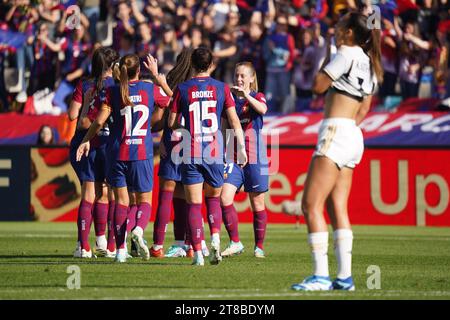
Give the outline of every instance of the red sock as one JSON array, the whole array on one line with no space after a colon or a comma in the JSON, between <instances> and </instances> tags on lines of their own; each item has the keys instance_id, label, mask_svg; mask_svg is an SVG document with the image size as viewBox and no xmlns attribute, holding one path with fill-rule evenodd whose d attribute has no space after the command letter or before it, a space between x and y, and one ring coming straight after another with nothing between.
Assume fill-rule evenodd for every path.
<instances>
[{"instance_id":1,"label":"red sock","mask_svg":"<svg viewBox=\"0 0 450 320\"><path fill-rule=\"evenodd\" d=\"M218 197L206 197L207 218L211 234L216 233L220 233L221 226L222 222L222 213L220 205L220 198Z\"/></svg>"},{"instance_id":2,"label":"red sock","mask_svg":"<svg viewBox=\"0 0 450 320\"><path fill-rule=\"evenodd\" d=\"M187 221L186 212L186 201L183 199L177 198L173 198L174 216L174 233L175 241L181 241L185 240Z\"/></svg>"},{"instance_id":3,"label":"red sock","mask_svg":"<svg viewBox=\"0 0 450 320\"><path fill-rule=\"evenodd\" d=\"M105 235L106 231L107 222L108 216L108 203L102 203L96 202L94 206L93 219L94 217L94 224L95 232L96 236L101 236Z\"/></svg>"},{"instance_id":4,"label":"red sock","mask_svg":"<svg viewBox=\"0 0 450 320\"><path fill-rule=\"evenodd\" d=\"M119 249L124 249L125 247L126 235L127 224L127 220L128 206L120 205L122 204L117 203L116 206L115 211L114 224L115 228L115 232L116 248Z\"/></svg>"},{"instance_id":5,"label":"red sock","mask_svg":"<svg viewBox=\"0 0 450 320\"><path fill-rule=\"evenodd\" d=\"M170 220L170 213L171 205L173 197L173 192L161 190L159 196L159 201L154 224L153 239L153 243L156 245L163 245L168 224Z\"/></svg>"},{"instance_id":6,"label":"red sock","mask_svg":"<svg viewBox=\"0 0 450 320\"><path fill-rule=\"evenodd\" d=\"M77 224L80 237L81 248L87 250L85 251L90 251L89 236L92 220L92 212L93 204L86 201L82 200L79 207L78 212L78 217Z\"/></svg>"},{"instance_id":7,"label":"red sock","mask_svg":"<svg viewBox=\"0 0 450 320\"><path fill-rule=\"evenodd\" d=\"M136 226L139 226L144 232L146 228L150 219L151 211L152 209L150 204L146 202L141 202L143 203L140 203L137 210L136 219Z\"/></svg>"},{"instance_id":8,"label":"red sock","mask_svg":"<svg viewBox=\"0 0 450 320\"><path fill-rule=\"evenodd\" d=\"M187 209L188 213L190 230L191 240L192 245L195 251L201 251L202 248L201 243L202 239L204 239L204 230L202 222L201 204L187 204Z\"/></svg>"},{"instance_id":9,"label":"red sock","mask_svg":"<svg viewBox=\"0 0 450 320\"><path fill-rule=\"evenodd\" d=\"M136 205L131 205L128 210L127 217L127 233L130 233L132 229L134 229L136 225L136 216L138 208L138 206Z\"/></svg>"},{"instance_id":10,"label":"red sock","mask_svg":"<svg viewBox=\"0 0 450 320\"><path fill-rule=\"evenodd\" d=\"M235 208L233 204L230 204L232 205L222 207L223 217L225 227L232 242L238 242L240 241L239 237L238 226L238 216Z\"/></svg>"},{"instance_id":11,"label":"red sock","mask_svg":"<svg viewBox=\"0 0 450 320\"><path fill-rule=\"evenodd\" d=\"M266 210L262 210L257 212L253 212L254 221L253 222L254 231L255 239L255 246L256 246L263 250L263 244L265 236L267 224L267 214Z\"/></svg>"},{"instance_id":12,"label":"red sock","mask_svg":"<svg viewBox=\"0 0 450 320\"><path fill-rule=\"evenodd\" d=\"M107 248L110 252L114 252L116 248L115 247L114 227L114 219L115 205L115 201L111 201L109 202L108 215L108 231Z\"/></svg>"}]
</instances>

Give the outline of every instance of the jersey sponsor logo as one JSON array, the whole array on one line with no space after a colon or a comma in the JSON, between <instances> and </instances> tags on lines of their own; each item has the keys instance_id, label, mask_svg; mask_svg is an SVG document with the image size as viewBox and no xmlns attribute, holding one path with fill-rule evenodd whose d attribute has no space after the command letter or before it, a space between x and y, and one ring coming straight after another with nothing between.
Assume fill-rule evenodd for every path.
<instances>
[{"instance_id":1,"label":"jersey sponsor logo","mask_svg":"<svg viewBox=\"0 0 450 320\"><path fill-rule=\"evenodd\" d=\"M125 144L128 145L141 145L143 143L142 140L143 139L125 139Z\"/></svg>"},{"instance_id":2,"label":"jersey sponsor logo","mask_svg":"<svg viewBox=\"0 0 450 320\"><path fill-rule=\"evenodd\" d=\"M192 95L192 99L203 98L213 98L213 91L194 91L190 94Z\"/></svg>"}]
</instances>

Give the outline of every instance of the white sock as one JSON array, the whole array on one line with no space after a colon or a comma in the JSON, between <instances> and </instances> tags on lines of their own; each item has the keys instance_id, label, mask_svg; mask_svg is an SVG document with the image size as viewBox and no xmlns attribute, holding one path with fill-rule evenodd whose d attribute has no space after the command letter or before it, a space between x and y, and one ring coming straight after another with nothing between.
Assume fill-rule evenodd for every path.
<instances>
[{"instance_id":1,"label":"white sock","mask_svg":"<svg viewBox=\"0 0 450 320\"><path fill-rule=\"evenodd\" d=\"M220 244L220 237L219 233L213 233L211 237L212 238L211 243L214 244Z\"/></svg>"},{"instance_id":2,"label":"white sock","mask_svg":"<svg viewBox=\"0 0 450 320\"><path fill-rule=\"evenodd\" d=\"M308 242L310 245L312 253L314 272L313 274L318 276L329 277L328 262L328 257L327 253L328 249L328 232L317 232L308 234Z\"/></svg>"},{"instance_id":3,"label":"white sock","mask_svg":"<svg viewBox=\"0 0 450 320\"><path fill-rule=\"evenodd\" d=\"M143 236L143 232L144 233L142 228L138 226L137 226L133 229L133 233L137 234L141 236Z\"/></svg>"},{"instance_id":4,"label":"white sock","mask_svg":"<svg viewBox=\"0 0 450 320\"><path fill-rule=\"evenodd\" d=\"M194 254L194 260L200 261L204 261L204 257L203 256L202 251L195 251Z\"/></svg>"},{"instance_id":5,"label":"white sock","mask_svg":"<svg viewBox=\"0 0 450 320\"><path fill-rule=\"evenodd\" d=\"M117 249L117 255L127 254L127 249L125 248L121 248Z\"/></svg>"},{"instance_id":6,"label":"white sock","mask_svg":"<svg viewBox=\"0 0 450 320\"><path fill-rule=\"evenodd\" d=\"M153 248L155 251L159 250L163 248L163 245L155 245L154 243Z\"/></svg>"},{"instance_id":7,"label":"white sock","mask_svg":"<svg viewBox=\"0 0 450 320\"><path fill-rule=\"evenodd\" d=\"M107 244L107 240L105 235L101 235L103 236L96 236L96 243L99 248L106 248Z\"/></svg>"},{"instance_id":8,"label":"white sock","mask_svg":"<svg viewBox=\"0 0 450 320\"><path fill-rule=\"evenodd\" d=\"M336 229L333 234L334 242L334 248L337 261L338 269L337 274L337 278L341 279L345 279L351 276L352 247L353 237L352 230L348 229Z\"/></svg>"},{"instance_id":9,"label":"white sock","mask_svg":"<svg viewBox=\"0 0 450 320\"><path fill-rule=\"evenodd\" d=\"M202 240L201 243L202 248L207 248L207 246L205 240Z\"/></svg>"},{"instance_id":10,"label":"white sock","mask_svg":"<svg viewBox=\"0 0 450 320\"><path fill-rule=\"evenodd\" d=\"M183 239L182 241L175 241L175 245L180 247L184 247L185 243Z\"/></svg>"}]
</instances>

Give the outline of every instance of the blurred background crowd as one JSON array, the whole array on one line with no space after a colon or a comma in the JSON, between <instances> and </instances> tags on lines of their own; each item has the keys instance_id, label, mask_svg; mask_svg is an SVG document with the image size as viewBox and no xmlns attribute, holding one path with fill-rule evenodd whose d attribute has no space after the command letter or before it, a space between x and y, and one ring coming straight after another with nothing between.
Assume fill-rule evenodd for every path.
<instances>
[{"instance_id":1,"label":"blurred background crowd","mask_svg":"<svg viewBox=\"0 0 450 320\"><path fill-rule=\"evenodd\" d=\"M91 54L100 45L114 47L120 54L136 53L142 58L150 53L158 59L161 72L166 73L173 66L178 53L185 47L208 46L213 50L216 68L213 76L228 83L232 83L235 64L240 61L252 61L257 71L260 91L265 92L270 112L279 114L317 111L323 109L323 97L314 95L311 90L313 80L325 57L328 41L333 41L334 25L342 15L350 10L380 10L382 57L385 77L374 104L380 108L387 109L411 97L434 98L444 100L450 96L450 83L448 75L448 50L450 23L450 0L247 0L120 0L0 0L0 112L15 111L27 113L43 113L58 114L66 112L73 88L81 77L89 73Z\"/></svg>"}]
</instances>

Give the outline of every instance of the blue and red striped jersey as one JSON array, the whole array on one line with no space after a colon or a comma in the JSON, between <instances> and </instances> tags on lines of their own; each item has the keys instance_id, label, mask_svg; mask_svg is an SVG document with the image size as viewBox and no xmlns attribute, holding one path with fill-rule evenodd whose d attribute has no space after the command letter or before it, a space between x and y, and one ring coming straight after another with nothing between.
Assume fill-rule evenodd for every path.
<instances>
[{"instance_id":1,"label":"blue and red striped jersey","mask_svg":"<svg viewBox=\"0 0 450 320\"><path fill-rule=\"evenodd\" d=\"M107 89L104 103L111 108L113 121L110 127L110 137L109 150L113 158L122 161L130 161L152 159L153 155L153 144L151 130L151 117L155 106L163 108L168 106L170 99L161 88L149 82L136 80L129 82L129 98L133 105L125 105L122 101L120 90L120 86L116 85Z\"/></svg>"},{"instance_id":2,"label":"blue and red striped jersey","mask_svg":"<svg viewBox=\"0 0 450 320\"><path fill-rule=\"evenodd\" d=\"M209 77L195 77L178 85L174 93L171 104L171 111L182 115L185 121L184 127L189 131L191 138L191 158L203 158L203 150L207 148L213 152L207 156L217 157L221 155L214 152L218 150L223 154L223 144L221 150L209 144L218 142L217 135L220 131L222 114L228 108L235 108L235 103L228 85Z\"/></svg>"},{"instance_id":3,"label":"blue and red striped jersey","mask_svg":"<svg viewBox=\"0 0 450 320\"><path fill-rule=\"evenodd\" d=\"M265 148L261 139L261 131L263 127L263 116L254 110L250 105L247 99L238 97L233 94L236 104L236 109L245 137L245 145L248 158L250 163L254 163L257 159L258 163L261 156L265 156ZM253 91L249 94L257 100L265 104L267 103L263 93ZM235 158L236 160L236 153Z\"/></svg>"}]
</instances>

